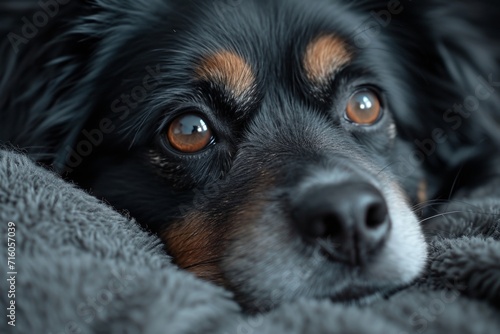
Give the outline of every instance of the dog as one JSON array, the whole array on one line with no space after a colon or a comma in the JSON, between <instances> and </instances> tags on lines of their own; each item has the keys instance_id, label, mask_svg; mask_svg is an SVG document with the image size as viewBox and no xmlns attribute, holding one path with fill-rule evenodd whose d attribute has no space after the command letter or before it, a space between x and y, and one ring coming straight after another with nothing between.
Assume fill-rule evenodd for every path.
<instances>
[{"instance_id":1,"label":"dog","mask_svg":"<svg viewBox=\"0 0 500 334\"><path fill-rule=\"evenodd\" d=\"M364 302L414 283L423 272L427 262L427 248L422 225L436 214L454 219L433 205L450 199L458 192L487 185L490 176L497 175L499 104L499 48L497 39L499 4L493 1L468 1L322 0L212 0L90 1L3 1L0 28L4 37L1 44L0 85L1 143L20 149L42 164L136 219L143 226L159 236L178 267L232 291L236 299L246 310L265 310L298 298L329 299L340 302Z\"/></svg>"}]
</instances>

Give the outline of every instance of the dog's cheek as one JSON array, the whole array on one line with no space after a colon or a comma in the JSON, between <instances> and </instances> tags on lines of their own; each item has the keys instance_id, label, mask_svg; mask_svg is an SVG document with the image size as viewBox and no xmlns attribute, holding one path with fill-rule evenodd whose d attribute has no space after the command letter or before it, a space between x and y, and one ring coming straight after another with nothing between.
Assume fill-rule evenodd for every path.
<instances>
[{"instance_id":1,"label":"dog's cheek","mask_svg":"<svg viewBox=\"0 0 500 334\"><path fill-rule=\"evenodd\" d=\"M174 262L180 267L190 272L203 279L222 285L224 280L219 264L223 255L227 231L217 220L214 216L195 211L187 216L183 219L172 224L166 231L161 234L161 238L165 243L169 254L174 258Z\"/></svg>"},{"instance_id":2,"label":"dog's cheek","mask_svg":"<svg viewBox=\"0 0 500 334\"><path fill-rule=\"evenodd\" d=\"M284 262L293 261L294 251L289 247L290 240L286 222L280 212L267 202L259 198L249 198L247 202L230 216L231 228L228 232L229 237L232 242L228 243L225 255L221 264L226 279L225 286L233 292L235 300L247 310L262 310L269 309L283 299L284 290L287 290L283 283L289 276L300 277L300 275L293 276L291 271L281 266Z\"/></svg>"},{"instance_id":3,"label":"dog's cheek","mask_svg":"<svg viewBox=\"0 0 500 334\"><path fill-rule=\"evenodd\" d=\"M254 232L256 223L267 203L263 196L274 183L273 178L265 172L261 171L257 175L253 175L236 187L233 183L220 185L220 192L222 196L216 199L207 199L200 208L194 209L183 218L170 225L160 236L165 243L169 254L173 257L174 261L179 267L188 271L203 279L225 286L233 290L234 286L228 281L227 272L237 267L235 262L246 260L255 250L249 236ZM228 250L234 248L246 250L238 256L234 254L228 254ZM242 175L232 175L229 179L242 179Z\"/></svg>"}]
</instances>

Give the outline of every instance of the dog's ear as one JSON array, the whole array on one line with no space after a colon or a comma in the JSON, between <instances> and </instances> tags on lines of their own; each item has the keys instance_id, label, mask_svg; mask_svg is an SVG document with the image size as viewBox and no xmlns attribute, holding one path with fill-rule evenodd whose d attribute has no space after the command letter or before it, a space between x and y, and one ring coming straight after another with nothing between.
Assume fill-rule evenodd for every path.
<instances>
[{"instance_id":1,"label":"dog's ear","mask_svg":"<svg viewBox=\"0 0 500 334\"><path fill-rule=\"evenodd\" d=\"M0 142L13 143L39 161L62 170L70 153L83 127L94 111L95 96L99 93L103 93L97 82L104 70L113 60L119 48L126 45L128 36L135 34L142 27L151 25L153 18L164 20L164 16L154 15L156 10L169 7L170 1L160 0L144 0L132 1L110 0L77 0L68 2L28 0L8 0L0 3L0 33L7 38L0 40L0 115L2 119L0 123Z\"/></svg>"},{"instance_id":2,"label":"dog's ear","mask_svg":"<svg viewBox=\"0 0 500 334\"><path fill-rule=\"evenodd\" d=\"M455 1L429 0L421 19L430 40L430 44L419 46L432 48L430 51L432 64L427 64L429 70L425 74L428 79L428 93L432 98L433 108L439 111L440 122L436 123L446 130L448 141L437 145L438 155L453 167L461 164L466 160L474 158L482 154L490 154L489 150L497 151L500 143L500 46L498 34L500 30L500 2L493 0L479 0L475 1L461 0Z\"/></svg>"},{"instance_id":3,"label":"dog's ear","mask_svg":"<svg viewBox=\"0 0 500 334\"><path fill-rule=\"evenodd\" d=\"M463 98L464 108L471 113L471 117L490 135L496 137L500 135L498 129L500 118L500 60L500 42L498 32L500 28L500 1L480 1L439 1L432 10L428 12L428 19L431 26L430 32L436 44L438 53L441 57L452 84Z\"/></svg>"},{"instance_id":4,"label":"dog's ear","mask_svg":"<svg viewBox=\"0 0 500 334\"><path fill-rule=\"evenodd\" d=\"M70 146L81 126L82 121L90 114L90 106L88 92L82 89L78 82L88 74L88 58L94 51L99 38L94 36L84 36L74 30L74 23L79 17L89 15L92 9L83 1L60 2L56 1L16 0L7 0L0 3L0 32L2 36L0 44L0 115L2 120L0 124L0 141L13 144L27 153L37 160L50 165L61 158L66 147Z\"/></svg>"},{"instance_id":5,"label":"dog's ear","mask_svg":"<svg viewBox=\"0 0 500 334\"><path fill-rule=\"evenodd\" d=\"M413 145L419 161L423 161L430 166L430 170L442 170L444 174L459 167L466 161L490 154L500 146L500 43L498 43L498 32L500 28L500 2L493 0L478 0L474 1L462 0L451 1L439 0L427 0L415 2L402 2L392 16L385 15L386 22L390 17L384 29L390 37L379 48L391 51L391 59L396 59L395 63L386 63L384 68L398 68L392 75L403 80L391 86L393 98L406 97L398 100L396 114L398 120L400 136ZM371 13L387 13L387 3L375 1L363 1L363 3L377 3L378 8L371 8Z\"/></svg>"}]
</instances>

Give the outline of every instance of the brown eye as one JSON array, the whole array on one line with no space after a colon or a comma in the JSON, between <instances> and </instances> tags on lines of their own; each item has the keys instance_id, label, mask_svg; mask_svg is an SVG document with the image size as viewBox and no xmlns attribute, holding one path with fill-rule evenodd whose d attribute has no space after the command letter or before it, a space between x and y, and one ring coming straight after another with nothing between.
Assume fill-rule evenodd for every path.
<instances>
[{"instance_id":1,"label":"brown eye","mask_svg":"<svg viewBox=\"0 0 500 334\"><path fill-rule=\"evenodd\" d=\"M195 114L185 114L175 118L168 128L167 137L170 144L174 149L184 153L195 153L200 151L209 145L212 139L212 133L203 118Z\"/></svg>"},{"instance_id":2,"label":"brown eye","mask_svg":"<svg viewBox=\"0 0 500 334\"><path fill-rule=\"evenodd\" d=\"M373 92L367 89L358 91L351 96L347 105L346 111L346 115L347 119L357 124L362 125L371 125L375 123L380 117L382 113L382 109L380 100L378 96Z\"/></svg>"}]
</instances>

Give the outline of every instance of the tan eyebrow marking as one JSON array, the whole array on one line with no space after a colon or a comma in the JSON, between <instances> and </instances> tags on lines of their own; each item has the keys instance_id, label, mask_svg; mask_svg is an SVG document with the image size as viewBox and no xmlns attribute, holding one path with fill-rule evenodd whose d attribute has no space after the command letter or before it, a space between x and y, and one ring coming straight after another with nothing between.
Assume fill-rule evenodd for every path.
<instances>
[{"instance_id":1,"label":"tan eyebrow marking","mask_svg":"<svg viewBox=\"0 0 500 334\"><path fill-rule=\"evenodd\" d=\"M341 38L333 35L322 35L310 42L306 49L303 64L307 78L313 83L320 84L326 80L337 70L348 63L352 60L352 54L350 53L346 44Z\"/></svg>"},{"instance_id":2,"label":"tan eyebrow marking","mask_svg":"<svg viewBox=\"0 0 500 334\"><path fill-rule=\"evenodd\" d=\"M239 98L253 90L255 83L255 76L250 66L241 56L229 51L223 50L210 55L202 59L195 71L198 79L212 81L222 86L231 91L235 98Z\"/></svg>"}]
</instances>

